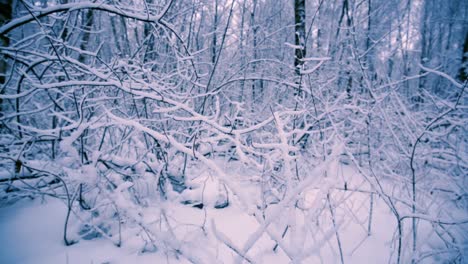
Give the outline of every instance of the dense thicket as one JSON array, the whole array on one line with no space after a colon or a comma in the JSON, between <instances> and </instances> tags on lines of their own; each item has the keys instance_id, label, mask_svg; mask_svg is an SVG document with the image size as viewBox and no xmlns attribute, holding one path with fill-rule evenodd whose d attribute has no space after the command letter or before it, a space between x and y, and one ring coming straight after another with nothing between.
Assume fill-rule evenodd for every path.
<instances>
[{"instance_id":1,"label":"dense thicket","mask_svg":"<svg viewBox=\"0 0 468 264\"><path fill-rule=\"evenodd\" d=\"M66 200L70 215L79 216L81 236L105 236L119 246L132 231L141 237L143 249L163 248L184 255L193 262L203 262L203 258L189 254L182 238L173 238L176 242L167 243L172 223L165 216L163 204L180 196L174 189L181 191L206 169L219 183L221 205L236 202L262 226L237 253L250 262L249 250L264 233L292 260L299 262L313 255L317 241L304 234L304 246L298 249L297 234L320 231L322 241L337 240L342 262L343 256L339 238L340 228L351 222L358 223L369 236L373 233L373 204L384 202L394 217L390 222L395 231L389 252L392 263L443 260L459 263L467 262L468 185L467 124L468 2L429 0L315 0L275 1L253 0L206 0L160 1L151 0L97 1L20 1L5 4L0 17L1 55L0 199L7 203L26 196L49 195ZM356 217L346 201L359 194L365 212ZM144 209L158 207L161 217L149 220ZM238 186L245 180L258 187L253 195ZM264 212L270 203L278 203L280 208L267 218ZM344 165L358 172L350 178L339 171ZM65 223L65 242L72 245ZM289 216L285 223L280 221L282 213ZM283 225L289 228L273 229L273 225Z\"/></svg>"}]
</instances>

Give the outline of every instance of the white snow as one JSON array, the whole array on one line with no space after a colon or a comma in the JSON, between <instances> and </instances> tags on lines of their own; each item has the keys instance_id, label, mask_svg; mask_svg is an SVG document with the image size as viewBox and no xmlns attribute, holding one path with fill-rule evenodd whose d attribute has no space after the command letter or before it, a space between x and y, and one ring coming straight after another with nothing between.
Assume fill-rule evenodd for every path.
<instances>
[{"instance_id":1,"label":"white snow","mask_svg":"<svg viewBox=\"0 0 468 264\"><path fill-rule=\"evenodd\" d=\"M338 261L334 229L322 230L331 222L329 213L320 214L284 206L288 203L272 204L265 209L265 223L260 226L263 216L250 214L235 202L226 208L219 210L213 208L214 199L219 190L219 183L207 174L197 178L196 182L205 185L203 199L206 204L202 210L176 202L166 202L161 209L149 207L142 211L144 222L148 223L159 218L163 211L173 228L159 243L178 243L171 246L180 248L183 255L176 258L174 254L165 255L163 250L141 253L141 240L132 236L132 232L122 234L125 238L121 247L117 247L110 241L102 237L90 241L82 240L71 246L65 246L63 242L63 227L67 208L64 203L54 198L24 200L12 205L0 208L0 234L2 247L0 247L0 263L185 263L189 263L188 258L206 263L233 263L240 259L237 254L243 251L244 257L256 263L289 263L290 259L284 254L284 249L302 263L334 263ZM355 216L356 220L345 216L341 210L335 210L346 263L386 263L389 257L389 249L394 230L388 226L395 226L392 215L381 200L376 199L371 236L367 236L368 194L354 193L337 205ZM287 223L292 224L288 217L292 214L296 214L297 227L302 227L295 231L298 236L291 241L287 239L281 242L281 246L274 252L275 243L270 237L280 236ZM305 191L305 207L320 209L325 201L321 188ZM118 194L131 187L131 182L118 185L115 200L119 200ZM298 186L291 194L304 190L305 186ZM267 223L274 220L275 224L268 227ZM345 169L346 173L354 173L349 169ZM337 197L346 193L334 193ZM245 254L246 244L250 250ZM72 217L71 221L76 223L76 219Z\"/></svg>"}]
</instances>

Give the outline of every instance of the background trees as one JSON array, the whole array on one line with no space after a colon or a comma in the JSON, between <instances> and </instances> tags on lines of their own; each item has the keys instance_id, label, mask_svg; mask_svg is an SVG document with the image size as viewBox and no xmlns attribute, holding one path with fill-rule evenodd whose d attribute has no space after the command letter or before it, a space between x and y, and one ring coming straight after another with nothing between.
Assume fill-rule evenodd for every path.
<instances>
[{"instance_id":1,"label":"background trees","mask_svg":"<svg viewBox=\"0 0 468 264\"><path fill-rule=\"evenodd\" d=\"M465 259L467 213L466 178L466 68L467 4L462 1L355 1L351 0L275 2L256 0L130 1L19 1L13 5L13 20L6 13L2 16L1 113L1 166L2 200L7 202L31 195L49 195L63 199L69 208L64 238L68 245L75 241L66 236L70 214L79 216L79 238L105 237L120 246L131 231L140 235L143 252L163 247L197 262L182 244L175 245L160 235L173 227L161 205L169 200L192 203L182 191L207 170L219 183L217 206L235 201L262 226L236 253L246 259L251 259L249 251L264 234L276 243L275 247L294 262L310 258L317 241L336 241L337 260L345 261L347 245L343 245L339 235L357 224L368 237L373 233L374 205L381 202L391 213L395 233L390 252L390 262L416 262L440 258L462 263ZM155 206L161 216L157 221L146 221L145 212ZM248 182L255 186L255 196L239 187L240 182ZM271 203L278 203L276 211L268 212ZM156 222L165 225L164 230L156 229ZM281 220L282 213L289 216L285 222Z\"/></svg>"}]
</instances>

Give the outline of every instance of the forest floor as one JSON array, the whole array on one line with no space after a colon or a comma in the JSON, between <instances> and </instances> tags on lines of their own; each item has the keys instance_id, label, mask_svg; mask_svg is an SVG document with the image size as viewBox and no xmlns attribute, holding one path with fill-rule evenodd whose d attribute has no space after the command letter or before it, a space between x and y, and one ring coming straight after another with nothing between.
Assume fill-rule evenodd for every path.
<instances>
[{"instance_id":1,"label":"forest floor","mask_svg":"<svg viewBox=\"0 0 468 264\"><path fill-rule=\"evenodd\" d=\"M142 253L140 244L133 238L131 233L123 234L123 243L120 248L113 245L111 241L102 237L90 240L82 240L71 246L65 246L63 242L63 230L66 213L66 204L55 198L37 198L32 200L26 199L0 209L0 263L46 263L50 264L61 263L190 263L185 256L166 255L164 250ZM168 234L164 241L171 241L170 235L175 235L180 240L187 241L183 254L191 255L190 251L202 247L208 248L218 263L233 263L238 255L226 246L227 241L238 248L242 248L244 244L259 226L255 218L241 209L232 198L230 206L223 209L215 209L211 206L206 206L201 210L188 205L184 205L177 201L167 202L163 208L174 225L173 234ZM360 194L354 194L343 201L341 207L350 211L336 216L345 263L387 263L389 259L395 230L394 218L382 200L375 199L372 223L372 234L367 236L368 197ZM334 229L316 228L324 234L315 236L317 246L302 263L341 263ZM289 258L280 250L273 251L275 243L264 234L248 254L258 263L289 263ZM214 236L213 223L218 234L222 234L222 238ZM330 226L326 219L321 219L321 225ZM320 236L329 238L321 243ZM285 227L277 228L280 233ZM302 243L303 250L308 248ZM210 188L206 188L205 192L210 192ZM281 216L287 218L286 214Z\"/></svg>"}]
</instances>

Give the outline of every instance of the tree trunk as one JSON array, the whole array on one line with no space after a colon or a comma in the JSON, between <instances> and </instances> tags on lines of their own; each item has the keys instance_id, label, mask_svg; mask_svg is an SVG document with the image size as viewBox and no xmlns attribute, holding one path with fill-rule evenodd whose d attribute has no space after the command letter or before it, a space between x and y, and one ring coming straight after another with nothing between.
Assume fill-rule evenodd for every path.
<instances>
[{"instance_id":1,"label":"tree trunk","mask_svg":"<svg viewBox=\"0 0 468 264\"><path fill-rule=\"evenodd\" d=\"M252 30L253 52L253 60L256 61L258 57L257 54L257 27L255 19L256 12L257 6L257 0L253 0L253 7L250 15L250 25ZM252 86L252 106L251 111L253 112L255 111L254 107L257 95L256 91L257 87L257 81L253 79ZM255 62L253 63L252 64L252 72L256 74L256 62Z\"/></svg>"},{"instance_id":2,"label":"tree trunk","mask_svg":"<svg viewBox=\"0 0 468 264\"><path fill-rule=\"evenodd\" d=\"M216 56L217 52L216 48L217 44L217 34L218 16L218 0L215 0L214 13L213 33L212 42L212 52L211 61L213 65L213 67L216 61Z\"/></svg>"},{"instance_id":3,"label":"tree trunk","mask_svg":"<svg viewBox=\"0 0 468 264\"><path fill-rule=\"evenodd\" d=\"M0 0L0 25L3 25L12 18L12 5L11 1L7 0ZM6 81L7 65L6 58L2 57L0 59L0 86L4 85ZM0 46L5 47L9 46L9 38L5 35L1 35L0 38ZM0 98L0 113L3 113L3 100L4 99ZM0 87L0 94L2 94L4 90L3 87ZM3 123L0 123L0 132L3 128Z\"/></svg>"},{"instance_id":4,"label":"tree trunk","mask_svg":"<svg viewBox=\"0 0 468 264\"><path fill-rule=\"evenodd\" d=\"M240 29L240 34L239 47L241 55L241 67L244 67L246 63L245 55L244 40L244 32L245 16L246 4L246 0L244 0L242 6L241 16ZM244 95L245 82L243 79L240 83L241 88L240 89L239 98L239 102L242 102L244 98L243 99ZM244 69L244 73L243 74L245 79L246 73L246 69Z\"/></svg>"},{"instance_id":5,"label":"tree trunk","mask_svg":"<svg viewBox=\"0 0 468 264\"><path fill-rule=\"evenodd\" d=\"M295 58L294 62L295 70L296 75L300 76L300 71L303 64L303 59L306 54L305 39L305 0L295 0L294 6L295 20L295 43L296 47L295 52Z\"/></svg>"},{"instance_id":6,"label":"tree trunk","mask_svg":"<svg viewBox=\"0 0 468 264\"><path fill-rule=\"evenodd\" d=\"M467 70L468 62L468 32L467 32L465 37L465 41L464 41L462 58L460 71L459 72L459 77L458 77L461 82L465 82L468 78L468 68Z\"/></svg>"}]
</instances>

